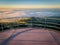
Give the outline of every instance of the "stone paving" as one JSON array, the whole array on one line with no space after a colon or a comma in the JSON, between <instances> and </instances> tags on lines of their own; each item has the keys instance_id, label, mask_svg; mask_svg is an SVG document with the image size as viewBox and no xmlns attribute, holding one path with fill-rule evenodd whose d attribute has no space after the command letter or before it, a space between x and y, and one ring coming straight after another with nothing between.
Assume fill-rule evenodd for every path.
<instances>
[{"instance_id":1,"label":"stone paving","mask_svg":"<svg viewBox=\"0 0 60 45\"><path fill-rule=\"evenodd\" d=\"M60 45L60 32L58 31L45 29L40 28L42 29L34 28L21 28L19 29L14 29L2 32L0 32L0 45Z\"/></svg>"}]
</instances>

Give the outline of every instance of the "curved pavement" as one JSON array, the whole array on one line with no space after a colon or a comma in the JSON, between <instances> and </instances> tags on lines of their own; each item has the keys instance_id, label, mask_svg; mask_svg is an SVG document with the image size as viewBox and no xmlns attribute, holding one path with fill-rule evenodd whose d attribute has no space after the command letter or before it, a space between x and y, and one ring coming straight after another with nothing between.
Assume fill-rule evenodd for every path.
<instances>
[{"instance_id":1,"label":"curved pavement","mask_svg":"<svg viewBox=\"0 0 60 45\"><path fill-rule=\"evenodd\" d=\"M0 32L0 45L60 45L60 32L58 31L45 29L39 28L41 29L35 28L23 28L19 29L14 29L2 32Z\"/></svg>"}]
</instances>

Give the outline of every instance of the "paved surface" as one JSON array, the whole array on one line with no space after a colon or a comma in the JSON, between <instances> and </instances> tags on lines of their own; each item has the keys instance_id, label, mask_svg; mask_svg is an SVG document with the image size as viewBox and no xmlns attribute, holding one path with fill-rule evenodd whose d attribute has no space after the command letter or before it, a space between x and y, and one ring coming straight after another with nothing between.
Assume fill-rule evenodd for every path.
<instances>
[{"instance_id":1,"label":"paved surface","mask_svg":"<svg viewBox=\"0 0 60 45\"><path fill-rule=\"evenodd\" d=\"M22 28L20 29L14 29L2 32L0 32L0 45L60 45L60 32L52 30L45 29L41 29L29 28Z\"/></svg>"}]
</instances>

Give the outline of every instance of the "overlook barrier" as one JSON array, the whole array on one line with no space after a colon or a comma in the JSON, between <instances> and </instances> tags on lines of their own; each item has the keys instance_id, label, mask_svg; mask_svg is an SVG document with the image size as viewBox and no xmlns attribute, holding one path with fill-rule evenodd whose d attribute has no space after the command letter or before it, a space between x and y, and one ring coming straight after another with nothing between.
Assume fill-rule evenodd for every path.
<instances>
[{"instance_id":1,"label":"overlook barrier","mask_svg":"<svg viewBox=\"0 0 60 45\"><path fill-rule=\"evenodd\" d=\"M0 31L3 31L9 29L10 29L14 28L12 29L17 28L23 28L27 27L36 28L45 28L57 30L60 30L60 18L46 18L48 17L44 18L33 17L29 17L32 19L28 20L24 20L26 19L21 18L23 19L22 22L23 23L19 23L17 22L21 22L21 21L17 19L15 20L13 21L15 22L9 22L11 23L7 22L3 22L5 23L0 22ZM12 18L2 18L4 19L0 19L1 20L7 19L7 20Z\"/></svg>"}]
</instances>

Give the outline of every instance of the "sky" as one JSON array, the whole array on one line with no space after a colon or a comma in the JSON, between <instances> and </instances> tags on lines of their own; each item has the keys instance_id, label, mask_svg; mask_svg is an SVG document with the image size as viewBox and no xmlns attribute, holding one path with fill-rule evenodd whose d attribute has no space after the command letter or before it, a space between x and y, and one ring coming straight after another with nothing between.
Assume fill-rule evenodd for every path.
<instances>
[{"instance_id":1,"label":"sky","mask_svg":"<svg viewBox=\"0 0 60 45\"><path fill-rule=\"evenodd\" d=\"M0 0L0 8L60 8L60 0Z\"/></svg>"},{"instance_id":2,"label":"sky","mask_svg":"<svg viewBox=\"0 0 60 45\"><path fill-rule=\"evenodd\" d=\"M18 9L25 8L23 9L29 8L27 9L34 8L60 8L60 0L0 0L0 18L4 18L17 17L21 17L26 16L24 17L35 16L41 14L40 16L43 16L41 17L46 16L48 16L46 15L50 16L54 14L55 13L47 12L42 12L44 13L37 11L39 12L29 11L29 9L26 13L26 11L12 11L17 8ZM2 9L2 10L1 11L1 9ZM4 11L4 9L5 9L5 10ZM12 9L12 10L11 11L11 9Z\"/></svg>"}]
</instances>

